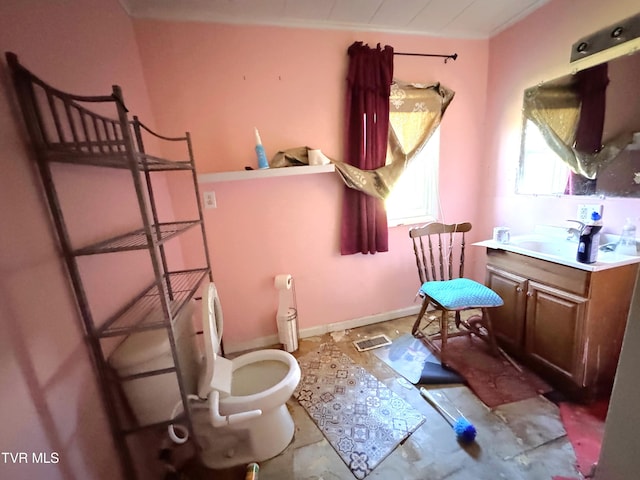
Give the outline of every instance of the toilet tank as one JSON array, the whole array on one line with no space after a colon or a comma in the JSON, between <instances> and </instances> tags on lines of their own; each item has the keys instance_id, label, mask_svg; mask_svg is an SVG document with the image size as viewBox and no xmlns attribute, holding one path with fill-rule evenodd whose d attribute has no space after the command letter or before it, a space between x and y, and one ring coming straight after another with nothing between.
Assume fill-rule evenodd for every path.
<instances>
[{"instance_id":1,"label":"toilet tank","mask_svg":"<svg viewBox=\"0 0 640 480\"><path fill-rule=\"evenodd\" d=\"M169 420L174 407L181 400L176 374L170 373L139 378L122 382L122 388L130 407L140 425L145 425ZM130 334L113 352L109 357L109 362L120 377L161 369L173 367L174 364L166 328ZM197 351L193 321L194 301L190 301L173 321L174 338L179 362L187 394L197 394L197 380L199 356ZM150 314L155 316L162 315L159 310Z\"/></svg>"}]
</instances>

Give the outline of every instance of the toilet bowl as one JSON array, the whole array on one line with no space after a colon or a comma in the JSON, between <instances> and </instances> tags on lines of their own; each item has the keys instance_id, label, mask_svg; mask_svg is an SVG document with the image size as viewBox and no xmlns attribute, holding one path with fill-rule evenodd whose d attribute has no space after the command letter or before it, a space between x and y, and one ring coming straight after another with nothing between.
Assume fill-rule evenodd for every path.
<instances>
[{"instance_id":1,"label":"toilet bowl","mask_svg":"<svg viewBox=\"0 0 640 480\"><path fill-rule=\"evenodd\" d=\"M192 404L193 422L196 439L201 448L200 455L203 464L210 468L225 468L253 461L259 462L273 457L281 453L291 442L295 429L293 420L285 404L300 380L299 366L283 355L284 351L278 350L263 350L243 355L233 360L231 395L221 398L218 390L212 390L205 404Z\"/></svg>"},{"instance_id":2,"label":"toilet bowl","mask_svg":"<svg viewBox=\"0 0 640 480\"><path fill-rule=\"evenodd\" d=\"M215 284L209 283L203 286L203 324L204 356L198 384L198 396L200 400L191 403L194 432L200 447L201 461L209 468L225 468L254 461L259 462L276 456L288 446L294 435L294 423L286 404L300 381L301 371L296 359L289 353L282 350L268 349L247 353L230 360L220 356L220 349L223 327L222 311Z\"/></svg>"}]
</instances>

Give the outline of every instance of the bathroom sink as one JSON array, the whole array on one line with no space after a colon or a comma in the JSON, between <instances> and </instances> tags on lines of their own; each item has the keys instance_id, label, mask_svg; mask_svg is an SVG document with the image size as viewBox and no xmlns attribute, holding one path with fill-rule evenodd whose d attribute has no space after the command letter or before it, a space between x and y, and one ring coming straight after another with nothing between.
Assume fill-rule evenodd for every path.
<instances>
[{"instance_id":1,"label":"bathroom sink","mask_svg":"<svg viewBox=\"0 0 640 480\"><path fill-rule=\"evenodd\" d=\"M514 237L514 239L511 243L515 246L525 250L529 250L540 253L575 259L578 245L577 242L571 242L566 240L551 238L547 238L529 239L526 235L525 238Z\"/></svg>"},{"instance_id":2,"label":"bathroom sink","mask_svg":"<svg viewBox=\"0 0 640 480\"><path fill-rule=\"evenodd\" d=\"M635 263L640 263L640 256L625 255L615 251L599 251L596 262L592 264L586 264L576 261L578 244L576 240L568 240L563 229L562 234L554 235L537 233L521 235L512 235L509 243L501 243L491 240L474 243L474 245L509 251L585 270L595 271ZM600 244L604 244L617 241L617 239L607 234L602 234Z\"/></svg>"}]
</instances>

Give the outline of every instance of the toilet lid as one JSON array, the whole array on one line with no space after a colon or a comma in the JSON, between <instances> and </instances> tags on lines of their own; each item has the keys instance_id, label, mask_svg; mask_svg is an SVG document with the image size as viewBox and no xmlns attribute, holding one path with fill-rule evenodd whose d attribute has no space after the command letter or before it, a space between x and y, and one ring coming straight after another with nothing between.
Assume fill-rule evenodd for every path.
<instances>
[{"instance_id":1,"label":"toilet lid","mask_svg":"<svg viewBox=\"0 0 640 480\"><path fill-rule=\"evenodd\" d=\"M205 337L205 349L211 351L207 351L207 356L214 359L216 355L220 354L223 329L223 316L219 296L214 283L211 282L204 285L202 294L203 316L203 333Z\"/></svg>"},{"instance_id":2,"label":"toilet lid","mask_svg":"<svg viewBox=\"0 0 640 480\"><path fill-rule=\"evenodd\" d=\"M202 292L203 316L202 320L203 326L203 340L205 351L204 363L199 383L199 396L205 398L213 388L223 393L229 393L231 384L231 374L230 361L220 355L223 326L223 319L220 301L215 284L211 282L204 285ZM218 367L218 373L214 370Z\"/></svg>"}]
</instances>

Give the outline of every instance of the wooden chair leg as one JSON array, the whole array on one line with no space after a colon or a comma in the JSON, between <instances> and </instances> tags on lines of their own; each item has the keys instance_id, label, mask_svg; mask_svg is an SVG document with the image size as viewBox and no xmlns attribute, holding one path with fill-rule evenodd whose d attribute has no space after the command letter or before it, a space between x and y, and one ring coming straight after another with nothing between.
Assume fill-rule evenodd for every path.
<instances>
[{"instance_id":1,"label":"wooden chair leg","mask_svg":"<svg viewBox=\"0 0 640 480\"><path fill-rule=\"evenodd\" d=\"M483 308L482 311L485 328L486 328L488 333L489 341L492 351L492 353L496 356L500 354L518 371L522 374L523 370L522 367L509 356L497 343L495 337L491 320L490 314L487 308Z\"/></svg>"},{"instance_id":2,"label":"wooden chair leg","mask_svg":"<svg viewBox=\"0 0 640 480\"><path fill-rule=\"evenodd\" d=\"M423 301L422 306L419 312L416 320L412 328L412 335L415 337L420 336L422 335L419 327L421 321L425 314L429 304L429 300L425 298Z\"/></svg>"},{"instance_id":3,"label":"wooden chair leg","mask_svg":"<svg viewBox=\"0 0 640 480\"><path fill-rule=\"evenodd\" d=\"M445 352L448 335L448 310L441 310L440 329L440 338L441 342L440 347L440 359L441 363L444 363Z\"/></svg>"},{"instance_id":4,"label":"wooden chair leg","mask_svg":"<svg viewBox=\"0 0 640 480\"><path fill-rule=\"evenodd\" d=\"M426 334L420 327L421 322L425 316L428 308L432 301L428 298L424 298L422 306L412 328L412 334L415 338L419 338L434 354L440 356L441 354L441 346L438 345L433 341L441 337L442 331L442 316L440 322L441 326L439 335L432 335ZM444 316L447 312L442 312ZM427 326L431 324L430 322Z\"/></svg>"},{"instance_id":5,"label":"wooden chair leg","mask_svg":"<svg viewBox=\"0 0 640 480\"><path fill-rule=\"evenodd\" d=\"M459 329L462 322L461 321L461 315L460 311L455 311L455 327Z\"/></svg>"},{"instance_id":6,"label":"wooden chair leg","mask_svg":"<svg viewBox=\"0 0 640 480\"><path fill-rule=\"evenodd\" d=\"M499 353L499 349L495 337L490 315L488 308L482 308L482 314L484 327L486 328L488 335L488 339L492 352L496 357Z\"/></svg>"}]
</instances>

